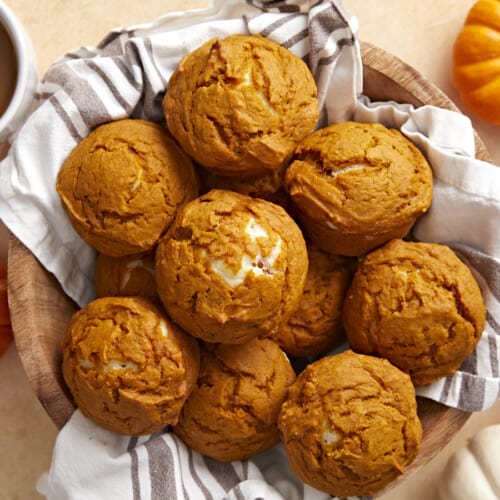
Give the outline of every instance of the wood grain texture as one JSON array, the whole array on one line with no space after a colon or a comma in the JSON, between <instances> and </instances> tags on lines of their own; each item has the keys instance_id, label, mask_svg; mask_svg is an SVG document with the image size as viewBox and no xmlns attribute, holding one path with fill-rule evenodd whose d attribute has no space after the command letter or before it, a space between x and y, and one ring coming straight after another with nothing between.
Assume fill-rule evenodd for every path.
<instances>
[{"instance_id":1,"label":"wood grain texture","mask_svg":"<svg viewBox=\"0 0 500 500\"><path fill-rule=\"evenodd\" d=\"M392 100L402 103L408 103L417 107L428 104L460 112L456 105L437 87L427 80L415 69L398 58L366 42L361 42L361 47L363 62L363 93L373 100ZM484 144L475 132L476 157L486 161L492 161L491 157Z\"/></svg>"},{"instance_id":2,"label":"wood grain texture","mask_svg":"<svg viewBox=\"0 0 500 500\"><path fill-rule=\"evenodd\" d=\"M60 428L69 418L74 410L74 405L62 379L60 368L61 356L60 340L74 312L78 309L76 304L64 294L58 282L45 269L27 248L13 236L9 240L8 263L8 295L12 326L18 351L26 374L36 395L55 424Z\"/></svg>"},{"instance_id":3,"label":"wood grain texture","mask_svg":"<svg viewBox=\"0 0 500 500\"><path fill-rule=\"evenodd\" d=\"M19 353L32 388L51 418L61 428L74 410L74 406L62 380L60 369L60 340L72 314L77 310L77 306L66 296L53 276L45 270L29 250L15 238L11 236L8 259L9 303L13 329ZM362 42L362 53L364 68L364 93L373 100L392 100L409 103L418 106L429 104L454 110L458 110L443 92L425 79L414 69L395 57L378 48ZM424 399L419 399L418 411L424 428L424 435L420 452L416 460L399 479L391 484L389 489L406 478L430 460L453 436L463 425L470 414ZM488 161L492 160L480 139L476 135L477 157Z\"/></svg>"}]
</instances>

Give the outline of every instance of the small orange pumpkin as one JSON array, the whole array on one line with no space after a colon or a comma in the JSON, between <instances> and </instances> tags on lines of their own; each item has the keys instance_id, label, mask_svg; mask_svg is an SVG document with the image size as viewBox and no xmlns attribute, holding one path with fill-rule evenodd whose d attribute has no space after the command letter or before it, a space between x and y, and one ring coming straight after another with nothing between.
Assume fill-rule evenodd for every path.
<instances>
[{"instance_id":1,"label":"small orange pumpkin","mask_svg":"<svg viewBox=\"0 0 500 500\"><path fill-rule=\"evenodd\" d=\"M463 101L467 107L483 120L496 125L500 125L500 0L479 0L472 7L468 14L463 28L458 35L454 46L453 63L453 81L460 93Z\"/></svg>"}]
</instances>

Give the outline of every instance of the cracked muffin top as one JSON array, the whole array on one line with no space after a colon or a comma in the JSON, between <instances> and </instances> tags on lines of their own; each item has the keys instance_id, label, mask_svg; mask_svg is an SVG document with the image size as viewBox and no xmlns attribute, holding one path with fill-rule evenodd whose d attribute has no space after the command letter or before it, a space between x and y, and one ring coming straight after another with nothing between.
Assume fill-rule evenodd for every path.
<instances>
[{"instance_id":1,"label":"cracked muffin top","mask_svg":"<svg viewBox=\"0 0 500 500\"><path fill-rule=\"evenodd\" d=\"M314 129L318 116L317 88L309 69L302 60L283 47L259 35L233 35L222 39L217 38L210 40L183 58L170 80L163 104L164 111L169 129L187 153L203 166L220 174L239 176L249 176L277 169L290 157L298 142Z\"/></svg>"},{"instance_id":2,"label":"cracked muffin top","mask_svg":"<svg viewBox=\"0 0 500 500\"><path fill-rule=\"evenodd\" d=\"M191 160L167 134L160 125L142 120L127 119L101 125L73 149L59 172L56 186L63 206L67 213L74 228L89 245L105 255L117 257L144 252L152 248L170 225L179 206L198 196L198 181Z\"/></svg>"},{"instance_id":3,"label":"cracked muffin top","mask_svg":"<svg viewBox=\"0 0 500 500\"><path fill-rule=\"evenodd\" d=\"M433 243L407 242L400 240L394 240L369 254L361 261L344 303L343 317L346 334L353 350L386 358L405 372L409 373L415 385L427 385L442 377L453 374L473 351L484 329L486 312L480 290L469 269L448 246Z\"/></svg>"},{"instance_id":4,"label":"cracked muffin top","mask_svg":"<svg viewBox=\"0 0 500 500\"><path fill-rule=\"evenodd\" d=\"M288 388L295 378L295 374L286 355L273 341L266 339L253 339L244 344L233 346L218 344L207 345L201 349L200 374L197 384L183 407L179 421L173 430L187 445L203 454L220 461L244 460L271 447L280 440L276 423L279 410Z\"/></svg>"},{"instance_id":5,"label":"cracked muffin top","mask_svg":"<svg viewBox=\"0 0 500 500\"><path fill-rule=\"evenodd\" d=\"M345 351L341 354L326 357L307 366L290 387L278 418L278 426L291 469L304 482L320 490L339 497L370 495L381 489L403 472L404 468L412 462L417 454L422 436L422 427L417 415L415 391L409 376L383 359Z\"/></svg>"},{"instance_id":6,"label":"cracked muffin top","mask_svg":"<svg viewBox=\"0 0 500 500\"><path fill-rule=\"evenodd\" d=\"M117 258L111 257L101 254L97 256L95 268L95 285L97 297L122 296L138 296L150 299L154 301L159 300L157 289L155 273L155 252L147 252L149 253L128 256Z\"/></svg>"},{"instance_id":7,"label":"cracked muffin top","mask_svg":"<svg viewBox=\"0 0 500 500\"><path fill-rule=\"evenodd\" d=\"M121 434L136 435L153 433L167 425L176 423L183 405L195 384L199 370L199 352L196 340L180 330L158 309L145 299L134 297L97 298L74 315L65 333L62 343L63 356L62 373L75 401L81 412L105 428Z\"/></svg>"},{"instance_id":8,"label":"cracked muffin top","mask_svg":"<svg viewBox=\"0 0 500 500\"><path fill-rule=\"evenodd\" d=\"M345 339L342 322L342 305L356 268L356 259L328 254L314 247L308 247L309 266L304 291L297 309L292 315L286 324L272 337L288 355L299 357L314 356L327 351Z\"/></svg>"},{"instance_id":9,"label":"cracked muffin top","mask_svg":"<svg viewBox=\"0 0 500 500\"><path fill-rule=\"evenodd\" d=\"M295 152L293 160L286 173L284 183L298 212L305 234L319 247L334 254L359 256L393 238L404 237L418 217L430 207L432 196L432 171L425 158L415 145L395 129L389 129L378 123L343 122L334 124L314 132L301 142Z\"/></svg>"},{"instance_id":10,"label":"cracked muffin top","mask_svg":"<svg viewBox=\"0 0 500 500\"><path fill-rule=\"evenodd\" d=\"M283 208L270 202L223 190L213 190L181 208L175 221L158 246L156 256L156 272L159 295L170 317L189 333L205 341L238 344L257 336L271 335L285 323L297 307L304 287L308 265L307 249L300 229Z\"/></svg>"}]
</instances>

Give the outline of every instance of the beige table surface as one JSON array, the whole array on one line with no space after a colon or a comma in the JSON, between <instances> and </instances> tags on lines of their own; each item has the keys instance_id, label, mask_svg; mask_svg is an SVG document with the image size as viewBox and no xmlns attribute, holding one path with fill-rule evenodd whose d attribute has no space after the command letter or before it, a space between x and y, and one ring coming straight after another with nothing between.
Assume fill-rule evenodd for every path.
<instances>
[{"instance_id":1,"label":"beige table surface","mask_svg":"<svg viewBox=\"0 0 500 500\"><path fill-rule=\"evenodd\" d=\"M453 41L473 0L344 0L345 6L360 19L360 37L396 55L419 70L423 75L436 84L461 107L459 98L450 81L450 62ZM39 65L39 74L43 75L49 64L65 52L81 45L96 44L111 28L149 21L169 11L207 6L210 0L140 0L45 0L38 2L31 0L7 0L6 2L22 21L33 41ZM14 346L0 360L0 500L9 499L31 500L39 498L35 491L35 483L39 474L48 468L56 433L55 428L32 393ZM500 402L492 409L472 416L459 434L427 465L401 485L383 496L383 500L437 500L436 490L444 464L452 451L461 445L482 426L500 422ZM500 165L500 129L484 124L473 118L473 124L488 148L495 164ZM5 259L6 231L0 227L0 259Z\"/></svg>"}]
</instances>

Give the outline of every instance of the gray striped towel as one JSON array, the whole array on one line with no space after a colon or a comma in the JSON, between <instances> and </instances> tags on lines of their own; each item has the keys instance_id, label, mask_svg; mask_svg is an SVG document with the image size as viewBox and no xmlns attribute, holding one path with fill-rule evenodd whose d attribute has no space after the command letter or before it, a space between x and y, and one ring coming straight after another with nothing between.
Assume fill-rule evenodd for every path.
<instances>
[{"instance_id":1,"label":"gray striped towel","mask_svg":"<svg viewBox=\"0 0 500 500\"><path fill-rule=\"evenodd\" d=\"M50 471L40 477L37 487L49 500L186 500L328 500L332 497L299 482L288 469L283 447L278 446L249 460L229 463L218 462L193 451L174 435L166 432L143 437L126 437L106 431L84 417L78 410L59 434Z\"/></svg>"},{"instance_id":2,"label":"gray striped towel","mask_svg":"<svg viewBox=\"0 0 500 500\"><path fill-rule=\"evenodd\" d=\"M500 233L496 230L500 219L500 168L474 159L473 131L469 120L460 114L427 106L419 108L389 102L373 103L361 94L362 68L357 33L357 20L344 10L340 1L285 0L272 2L219 0L208 10L166 16L150 24L112 31L97 47L83 47L68 54L51 67L39 88L39 106L20 131L0 170L0 216L6 225L58 279L66 293L82 306L94 298L94 253L74 232L60 205L54 186L58 170L73 147L98 124L127 117L162 120L161 101L171 75L182 56L213 36L225 36L235 33L259 33L280 43L307 61L317 82L324 124L351 118L360 121L377 121L400 129L425 152L435 172L435 193L431 210L419 221L413 232L418 239L450 244L472 269L482 289L488 310L487 325L477 349L456 374L420 390L420 394L450 406L473 411L488 408L500 397L499 361L500 337ZM40 479L39 489L51 499L202 499L325 499L330 497L302 484L290 473L280 445L250 461L219 464L186 448L176 437L167 432L138 439L121 437L98 427L76 412L58 437L49 474Z\"/></svg>"}]
</instances>

